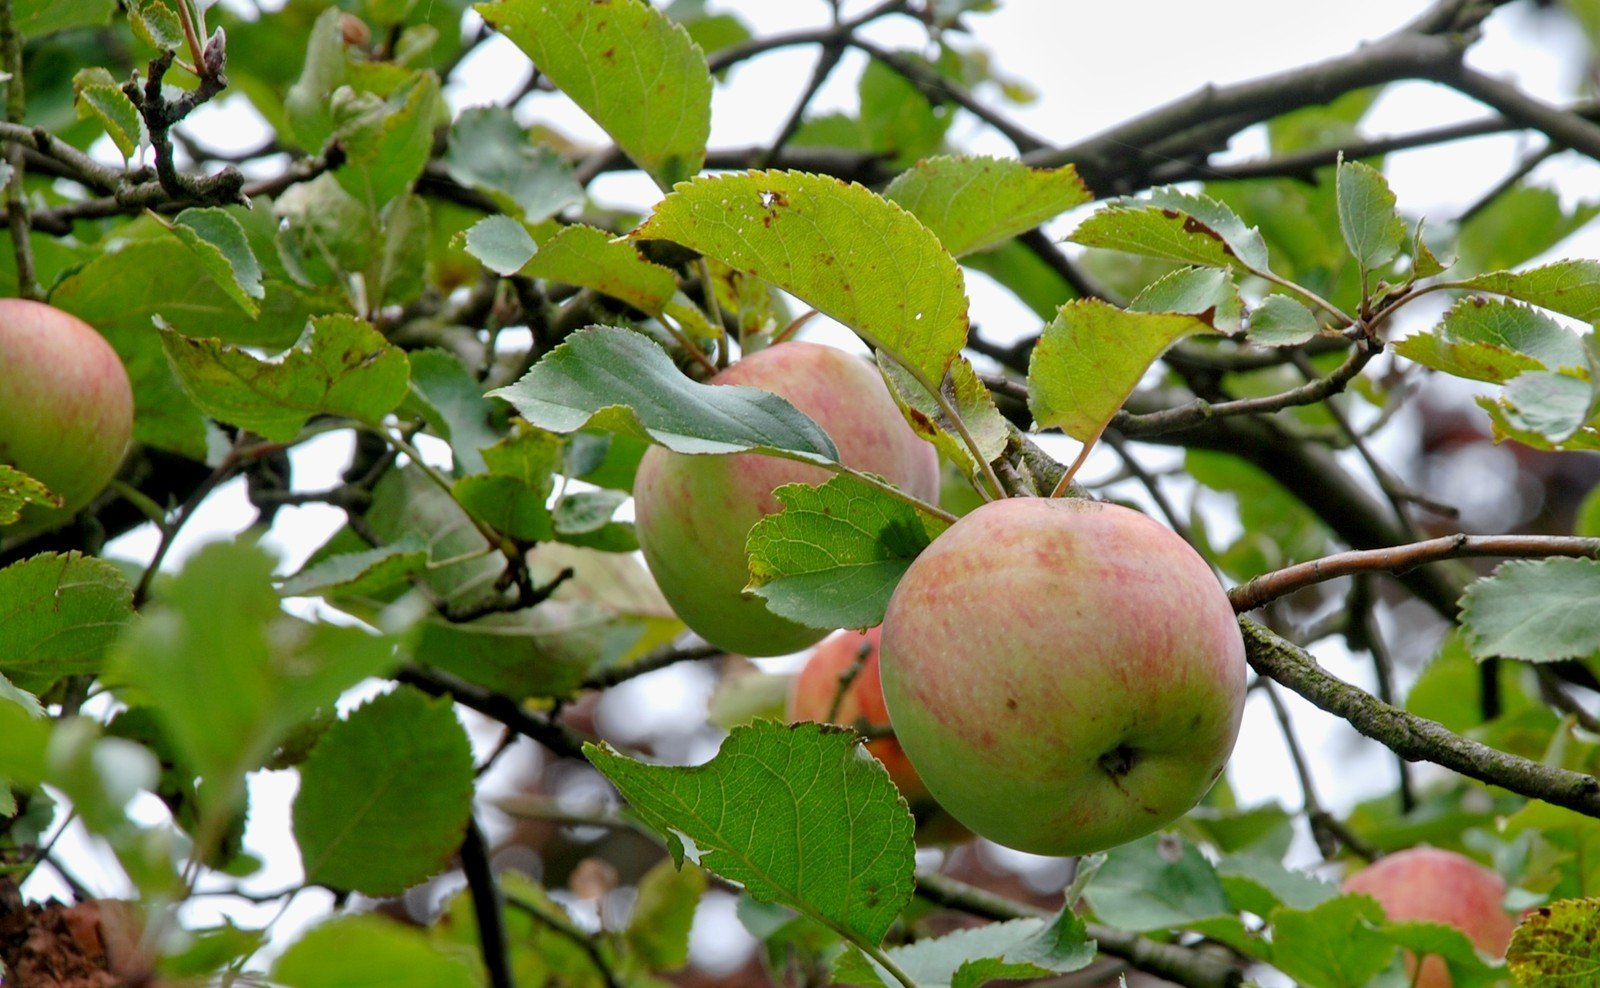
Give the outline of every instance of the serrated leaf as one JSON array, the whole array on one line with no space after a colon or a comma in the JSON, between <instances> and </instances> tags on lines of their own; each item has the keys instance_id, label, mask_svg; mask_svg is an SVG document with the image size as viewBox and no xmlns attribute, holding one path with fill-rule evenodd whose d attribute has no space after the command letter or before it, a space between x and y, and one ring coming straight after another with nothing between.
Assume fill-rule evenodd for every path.
<instances>
[{"instance_id":1,"label":"serrated leaf","mask_svg":"<svg viewBox=\"0 0 1600 988\"><path fill-rule=\"evenodd\" d=\"M1295 909L1310 909L1339 895L1338 887L1307 874L1286 868L1279 860L1256 853L1229 855L1217 863L1215 870L1235 910L1243 910L1267 917L1276 906L1283 905Z\"/></svg>"},{"instance_id":2,"label":"serrated leaf","mask_svg":"<svg viewBox=\"0 0 1600 988\"><path fill-rule=\"evenodd\" d=\"M491 196L501 208L525 223L537 223L583 201L583 191L560 156L550 148L535 146L527 132L517 122L510 110L499 107L475 107L463 110L452 125L443 164L457 182Z\"/></svg>"},{"instance_id":3,"label":"serrated leaf","mask_svg":"<svg viewBox=\"0 0 1600 988\"><path fill-rule=\"evenodd\" d=\"M1383 918L1381 907L1368 896L1341 896L1308 910L1278 909L1271 917L1273 936L1272 964L1307 988L1359 988L1366 985L1391 964L1397 948L1376 928Z\"/></svg>"},{"instance_id":4,"label":"serrated leaf","mask_svg":"<svg viewBox=\"0 0 1600 988\"><path fill-rule=\"evenodd\" d=\"M260 314L259 300L265 297L260 266L239 222L224 210L216 207L188 208L180 213L167 228L192 251L215 283L244 310L254 317Z\"/></svg>"},{"instance_id":5,"label":"serrated leaf","mask_svg":"<svg viewBox=\"0 0 1600 988\"><path fill-rule=\"evenodd\" d=\"M116 7L115 0L14 0L13 24L26 40L58 31L76 27L105 27Z\"/></svg>"},{"instance_id":6,"label":"serrated leaf","mask_svg":"<svg viewBox=\"0 0 1600 988\"><path fill-rule=\"evenodd\" d=\"M546 503L550 486L532 487L511 477L479 474L459 478L452 486L452 495L463 508L499 532L527 542L545 541L553 537L552 517Z\"/></svg>"},{"instance_id":7,"label":"serrated leaf","mask_svg":"<svg viewBox=\"0 0 1600 988\"><path fill-rule=\"evenodd\" d=\"M1490 576L1475 581L1461 598L1461 621L1469 649L1476 658L1500 657L1535 662L1548 662L1571 658L1583 659L1600 653L1600 560L1555 558L1542 560L1515 560L1503 564Z\"/></svg>"},{"instance_id":8,"label":"serrated leaf","mask_svg":"<svg viewBox=\"0 0 1600 988\"><path fill-rule=\"evenodd\" d=\"M411 576L422 571L427 565L427 547L420 537L413 536L396 543L363 551L333 555L306 567L280 584L279 591L284 597L317 595L331 597L369 595L403 583Z\"/></svg>"},{"instance_id":9,"label":"serrated leaf","mask_svg":"<svg viewBox=\"0 0 1600 988\"><path fill-rule=\"evenodd\" d=\"M1523 272L1498 271L1478 275L1455 284L1462 288L1484 291L1515 298L1593 324L1600 320L1600 261L1571 259L1560 261Z\"/></svg>"},{"instance_id":10,"label":"serrated leaf","mask_svg":"<svg viewBox=\"0 0 1600 988\"><path fill-rule=\"evenodd\" d=\"M1232 912L1225 891L1212 866L1193 844L1173 835L1152 835L1108 851L1104 863L1084 891L1084 899L1103 922L1122 929L1139 932L1169 928Z\"/></svg>"},{"instance_id":11,"label":"serrated leaf","mask_svg":"<svg viewBox=\"0 0 1600 988\"><path fill-rule=\"evenodd\" d=\"M610 523L617 509L628 500L629 495L624 491L602 489L593 491L580 491L568 493L560 500L553 514L555 532L561 536L575 536L595 532Z\"/></svg>"},{"instance_id":12,"label":"serrated leaf","mask_svg":"<svg viewBox=\"0 0 1600 988\"><path fill-rule=\"evenodd\" d=\"M912 894L914 865L913 821L880 762L866 755L852 731L811 723L786 726L761 721L732 730L711 762L687 768L648 765L622 756L605 745L585 745L585 753L647 824L664 836L677 856L683 853L680 834L694 843L702 866L745 887L758 900L783 904L862 942L879 943Z\"/></svg>"},{"instance_id":13,"label":"serrated leaf","mask_svg":"<svg viewBox=\"0 0 1600 988\"><path fill-rule=\"evenodd\" d=\"M883 192L885 198L900 204L931 229L950 254L957 257L993 247L1093 198L1071 165L1053 169L1031 169L1017 160L982 157L936 157L922 160L911 169L896 177Z\"/></svg>"},{"instance_id":14,"label":"serrated leaf","mask_svg":"<svg viewBox=\"0 0 1600 988\"><path fill-rule=\"evenodd\" d=\"M394 198L406 192L425 166L432 151L435 114L441 100L439 82L432 72L417 72L391 93L356 92L345 87L334 91L331 107L335 134L347 153L346 163L332 173L341 186L373 215Z\"/></svg>"},{"instance_id":15,"label":"serrated leaf","mask_svg":"<svg viewBox=\"0 0 1600 988\"><path fill-rule=\"evenodd\" d=\"M1567 441L1593 419L1597 397L1594 382L1563 374L1540 371L1528 371L1512 379L1503 390L1499 402L1505 420L1518 431L1538 435L1553 445Z\"/></svg>"},{"instance_id":16,"label":"serrated leaf","mask_svg":"<svg viewBox=\"0 0 1600 988\"><path fill-rule=\"evenodd\" d=\"M887 956L921 988L975 988L987 982L1001 980L1030 980L1078 970L1088 965L1096 955L1095 943L1087 939L1084 921L1068 910L1051 920L1024 918L961 930L890 949ZM843 955L835 977L843 983L871 986L899 984L889 974L854 950Z\"/></svg>"},{"instance_id":17,"label":"serrated leaf","mask_svg":"<svg viewBox=\"0 0 1600 988\"><path fill-rule=\"evenodd\" d=\"M105 68L95 67L81 70L72 78L78 119L96 118L104 127L109 137L125 159L132 157L139 147L143 133L140 113Z\"/></svg>"},{"instance_id":18,"label":"serrated leaf","mask_svg":"<svg viewBox=\"0 0 1600 988\"><path fill-rule=\"evenodd\" d=\"M173 51L183 48L185 44L185 36L180 19L175 11L162 0L130 0L128 7L130 24L136 36L158 50Z\"/></svg>"},{"instance_id":19,"label":"serrated leaf","mask_svg":"<svg viewBox=\"0 0 1600 988\"><path fill-rule=\"evenodd\" d=\"M192 398L209 415L279 442L292 440L312 416L322 414L340 415L376 424L405 397L409 371L405 353L390 345L369 323L346 315L314 318L298 343L281 357L269 362L215 340L194 339L167 330L160 335L169 360Z\"/></svg>"},{"instance_id":20,"label":"serrated leaf","mask_svg":"<svg viewBox=\"0 0 1600 988\"><path fill-rule=\"evenodd\" d=\"M880 623L894 588L914 559L945 526L938 520L847 475L840 475L817 487L788 483L773 492L785 509L758 520L746 539L751 581L747 588L765 600L769 611L814 628L868 628Z\"/></svg>"},{"instance_id":21,"label":"serrated leaf","mask_svg":"<svg viewBox=\"0 0 1600 988\"><path fill-rule=\"evenodd\" d=\"M555 433L572 433L591 425L657 443L679 453L708 454L755 451L785 454L809 462L836 463L838 452L825 432L781 397L749 387L699 384L682 374L658 344L631 330L593 326L573 333L563 344L548 353L515 384L489 392L510 402L528 422Z\"/></svg>"},{"instance_id":22,"label":"serrated leaf","mask_svg":"<svg viewBox=\"0 0 1600 988\"><path fill-rule=\"evenodd\" d=\"M462 474L482 473L486 468L483 450L502 440L503 434L497 426L502 408L485 396L482 385L454 355L439 349L409 351L410 391L406 408L413 408L424 418L432 432L450 444L455 472Z\"/></svg>"},{"instance_id":23,"label":"serrated leaf","mask_svg":"<svg viewBox=\"0 0 1600 988\"><path fill-rule=\"evenodd\" d=\"M1130 311L1158 313L1177 313L1195 315L1222 332L1231 333L1240 329L1243 312L1243 303L1231 274L1226 269L1206 267L1185 267L1169 273L1146 287L1127 305Z\"/></svg>"},{"instance_id":24,"label":"serrated leaf","mask_svg":"<svg viewBox=\"0 0 1600 988\"><path fill-rule=\"evenodd\" d=\"M1386 923L1380 928L1387 938L1418 958L1434 957L1443 962L1449 971L1453 988L1468 988L1500 983L1496 975L1505 973L1496 965L1492 966L1484 961L1467 935L1457 927L1439 922L1408 921Z\"/></svg>"},{"instance_id":25,"label":"serrated leaf","mask_svg":"<svg viewBox=\"0 0 1600 988\"><path fill-rule=\"evenodd\" d=\"M954 423L935 399L898 363L879 357L878 364L898 405L915 433L934 444L943 456L962 466L967 477L974 477L981 471L978 459L960 437ZM985 463L991 463L1003 453L1009 439L1009 423L999 411L988 388L979 380L971 362L959 355L951 365L941 387L942 396L954 409L976 444Z\"/></svg>"},{"instance_id":26,"label":"serrated leaf","mask_svg":"<svg viewBox=\"0 0 1600 988\"><path fill-rule=\"evenodd\" d=\"M497 214L480 220L462 234L462 244L467 252L492 271L503 276L509 276L516 273L536 255L538 247L522 223L508 216Z\"/></svg>"},{"instance_id":27,"label":"serrated leaf","mask_svg":"<svg viewBox=\"0 0 1600 988\"><path fill-rule=\"evenodd\" d=\"M612 136L624 153L666 189L700 171L709 134L712 81L704 56L684 30L651 5L631 0L503 0L477 4L474 9L518 46L555 85Z\"/></svg>"},{"instance_id":28,"label":"serrated leaf","mask_svg":"<svg viewBox=\"0 0 1600 988\"><path fill-rule=\"evenodd\" d=\"M0 528L18 521L24 507L30 504L59 508L63 502L61 498L50 491L48 487L36 479L7 464L0 463Z\"/></svg>"},{"instance_id":29,"label":"serrated leaf","mask_svg":"<svg viewBox=\"0 0 1600 988\"><path fill-rule=\"evenodd\" d=\"M1084 299L1062 305L1055 319L1045 329L1030 358L1028 380L1030 410L1039 428L1058 427L1081 442L1097 435L1112 418L1156 358L1177 340L1191 335L1216 332L1213 327L1191 315L1130 312L1096 299Z\"/></svg>"},{"instance_id":30,"label":"serrated leaf","mask_svg":"<svg viewBox=\"0 0 1600 988\"><path fill-rule=\"evenodd\" d=\"M1284 294L1270 294L1251 313L1249 337L1252 342L1267 346L1294 346L1307 342L1321 331L1315 316L1306 306Z\"/></svg>"},{"instance_id":31,"label":"serrated leaf","mask_svg":"<svg viewBox=\"0 0 1600 988\"><path fill-rule=\"evenodd\" d=\"M448 698L430 698L409 687L402 686L359 707L324 734L300 769L301 784L293 808L294 832L300 847L306 881L370 895L395 895L444 869L460 843L471 812L475 772L470 744Z\"/></svg>"},{"instance_id":32,"label":"serrated leaf","mask_svg":"<svg viewBox=\"0 0 1600 988\"><path fill-rule=\"evenodd\" d=\"M1248 227L1230 208L1213 199L1165 187L1152 190L1145 199L1116 199L1083 222L1068 239L1080 244L1211 267L1266 269L1268 259L1265 244L1258 230Z\"/></svg>"},{"instance_id":33,"label":"serrated leaf","mask_svg":"<svg viewBox=\"0 0 1600 988\"><path fill-rule=\"evenodd\" d=\"M1517 988L1571 988L1591 984L1600 973L1600 898L1561 900L1533 911L1515 931L1507 953L1507 963Z\"/></svg>"},{"instance_id":34,"label":"serrated leaf","mask_svg":"<svg viewBox=\"0 0 1600 988\"><path fill-rule=\"evenodd\" d=\"M1341 233L1346 244L1364 270L1371 271L1389 264L1397 258L1406 238L1405 226L1395 210L1396 199L1381 172L1361 162L1345 161L1338 166L1336 180L1336 199Z\"/></svg>"},{"instance_id":35,"label":"serrated leaf","mask_svg":"<svg viewBox=\"0 0 1600 988\"><path fill-rule=\"evenodd\" d=\"M664 239L679 243L776 285L851 328L874 349L882 350L927 381L939 383L965 342L968 329L967 304L961 270L932 233L904 209L855 184L798 172L769 171L701 178L677 188L658 204L653 215L630 235L636 239Z\"/></svg>"},{"instance_id":36,"label":"serrated leaf","mask_svg":"<svg viewBox=\"0 0 1600 988\"><path fill-rule=\"evenodd\" d=\"M289 945L272 967L272 982L290 988L371 988L380 984L389 988L475 988L480 983L466 957L443 951L431 944L422 931L373 914L347 914L328 919Z\"/></svg>"},{"instance_id":37,"label":"serrated leaf","mask_svg":"<svg viewBox=\"0 0 1600 988\"><path fill-rule=\"evenodd\" d=\"M636 956L653 971L674 971L682 969L688 962L690 928L694 918L695 908L707 886L705 872L689 864L679 868L665 858L639 879L633 911L622 937Z\"/></svg>"},{"instance_id":38,"label":"serrated leaf","mask_svg":"<svg viewBox=\"0 0 1600 988\"><path fill-rule=\"evenodd\" d=\"M541 278L594 289L653 315L659 315L677 290L676 277L671 270L647 260L626 239L617 239L607 232L594 227L575 224L563 228L540 246L539 250L523 267L520 273L530 277Z\"/></svg>"},{"instance_id":39,"label":"serrated leaf","mask_svg":"<svg viewBox=\"0 0 1600 988\"><path fill-rule=\"evenodd\" d=\"M38 693L63 676L99 673L104 655L132 615L132 589L117 568L107 561L74 553L42 553L0 569L0 672L22 689Z\"/></svg>"},{"instance_id":40,"label":"serrated leaf","mask_svg":"<svg viewBox=\"0 0 1600 988\"><path fill-rule=\"evenodd\" d=\"M306 151L319 151L333 135L334 124L329 104L331 95L348 78L348 63L341 25L342 10L330 6L319 14L307 35L306 55L301 74L289 89L284 99L285 116L295 141Z\"/></svg>"},{"instance_id":41,"label":"serrated leaf","mask_svg":"<svg viewBox=\"0 0 1600 988\"><path fill-rule=\"evenodd\" d=\"M1395 352L1432 368L1461 377L1498 383L1508 380L1525 371L1585 366L1584 347L1577 336L1553 319L1532 308L1502 299L1468 298L1452 307L1437 326L1426 333L1413 335L1396 344Z\"/></svg>"}]
</instances>

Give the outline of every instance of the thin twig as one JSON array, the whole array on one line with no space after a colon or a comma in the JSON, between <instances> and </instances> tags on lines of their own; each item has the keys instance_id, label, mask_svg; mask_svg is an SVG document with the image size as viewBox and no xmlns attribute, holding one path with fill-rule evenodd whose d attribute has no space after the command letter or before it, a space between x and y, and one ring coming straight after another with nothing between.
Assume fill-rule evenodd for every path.
<instances>
[{"instance_id":1,"label":"thin twig","mask_svg":"<svg viewBox=\"0 0 1600 988\"><path fill-rule=\"evenodd\" d=\"M723 650L711 645L699 645L683 647L663 647L646 654L631 662L608 667L585 678L579 685L579 690L604 690L636 677L683 662L704 660L725 654Z\"/></svg>"},{"instance_id":2,"label":"thin twig","mask_svg":"<svg viewBox=\"0 0 1600 988\"><path fill-rule=\"evenodd\" d=\"M1267 697L1289 753L1302 792L1303 808L1314 840L1324 860L1331 860L1337 855L1340 843L1367 861L1375 860L1377 852L1358 839L1323 807L1316 793L1311 771L1295 732L1286 706L1276 692L1270 680L1262 678L1259 691Z\"/></svg>"},{"instance_id":3,"label":"thin twig","mask_svg":"<svg viewBox=\"0 0 1600 988\"><path fill-rule=\"evenodd\" d=\"M503 917L503 898L493 872L485 839L476 821L469 818L459 850L459 855L473 905L480 950L491 988L515 988L510 966L509 949Z\"/></svg>"},{"instance_id":4,"label":"thin twig","mask_svg":"<svg viewBox=\"0 0 1600 988\"><path fill-rule=\"evenodd\" d=\"M22 298L37 299L43 296L37 281L30 237L30 218L26 200L24 184L26 169L22 145L12 142L6 146L5 159L11 171L5 189L7 217L17 271L18 293ZM22 39L14 24L12 0L0 0L0 55L9 78L6 82L6 120L13 125L21 125L26 113L26 98L23 72Z\"/></svg>"},{"instance_id":5,"label":"thin twig","mask_svg":"<svg viewBox=\"0 0 1600 988\"><path fill-rule=\"evenodd\" d=\"M491 691L441 670L419 667L407 667L393 675L395 680L415 687L432 696L445 696L498 722L521 735L536 741L556 754L565 757L582 758L583 739L564 725L530 715L514 699Z\"/></svg>"}]
</instances>

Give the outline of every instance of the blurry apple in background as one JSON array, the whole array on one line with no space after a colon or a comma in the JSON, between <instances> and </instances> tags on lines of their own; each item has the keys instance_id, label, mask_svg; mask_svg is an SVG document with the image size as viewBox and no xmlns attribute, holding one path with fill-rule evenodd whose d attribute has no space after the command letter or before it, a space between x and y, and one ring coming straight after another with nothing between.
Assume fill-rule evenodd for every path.
<instances>
[{"instance_id":1,"label":"blurry apple in background","mask_svg":"<svg viewBox=\"0 0 1600 988\"><path fill-rule=\"evenodd\" d=\"M796 652L827 634L770 613L761 599L742 593L749 580L744 546L751 527L762 517L782 509L773 489L788 483L822 484L831 476L820 468L760 454L684 455L653 446L644 456L635 481L636 527L643 554L665 597L691 630L719 648L755 657ZM780 395L818 423L831 437L845 465L881 476L919 499L934 503L939 493L938 460L934 448L910 430L877 370L861 357L830 347L804 342L784 342L747 356L711 379L711 383L754 386Z\"/></svg>"},{"instance_id":2,"label":"blurry apple in background","mask_svg":"<svg viewBox=\"0 0 1600 988\"><path fill-rule=\"evenodd\" d=\"M1428 921L1460 928L1481 952L1503 958L1517 924L1501 905L1507 888L1499 875L1458 853L1420 846L1392 853L1345 879L1342 891L1369 895L1381 905L1390 921ZM1415 973L1415 988L1450 988L1452 981L1445 963L1440 957L1425 957L1418 972L1415 958L1407 957L1407 973Z\"/></svg>"},{"instance_id":3,"label":"blurry apple in background","mask_svg":"<svg viewBox=\"0 0 1600 988\"><path fill-rule=\"evenodd\" d=\"M74 316L46 304L19 298L0 299L0 463L11 465L45 484L64 501L59 508L26 507L17 523L0 530L0 537L10 539L65 524L113 479L129 445L134 409L130 382L118 355L98 332Z\"/></svg>"},{"instance_id":4,"label":"blurry apple in background","mask_svg":"<svg viewBox=\"0 0 1600 988\"><path fill-rule=\"evenodd\" d=\"M1200 555L1167 528L1131 509L1080 499L1011 498L984 504L946 530L913 562L891 598L882 632L882 685L897 738L934 799L975 833L1020 851L1069 856L1103 850L1155 831L1194 807L1220 774L1233 748L1242 715L1246 680L1243 640L1226 594Z\"/></svg>"}]
</instances>

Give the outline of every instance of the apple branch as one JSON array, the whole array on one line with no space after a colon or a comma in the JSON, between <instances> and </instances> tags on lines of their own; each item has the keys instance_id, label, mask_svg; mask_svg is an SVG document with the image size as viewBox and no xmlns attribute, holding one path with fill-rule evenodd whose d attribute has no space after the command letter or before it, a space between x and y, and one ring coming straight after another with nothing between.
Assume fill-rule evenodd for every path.
<instances>
[{"instance_id":1,"label":"apple branch","mask_svg":"<svg viewBox=\"0 0 1600 988\"><path fill-rule=\"evenodd\" d=\"M1388 548L1344 552L1294 565L1262 575L1229 590L1229 597L1237 612L1244 613L1306 587L1339 577L1368 572L1402 573L1424 564L1453 558L1486 557L1532 558L1554 556L1600 558L1600 538L1527 535L1478 536L1457 534Z\"/></svg>"},{"instance_id":2,"label":"apple branch","mask_svg":"<svg viewBox=\"0 0 1600 988\"><path fill-rule=\"evenodd\" d=\"M420 667L407 667L395 673L392 678L397 682L412 686L433 697L448 697L454 702L485 715L509 729L540 744L557 756L582 759L584 739L563 724L531 715L515 700L440 670Z\"/></svg>"},{"instance_id":3,"label":"apple branch","mask_svg":"<svg viewBox=\"0 0 1600 988\"><path fill-rule=\"evenodd\" d=\"M1384 703L1358 687L1332 676L1305 650L1249 619L1240 619L1248 661L1256 672L1294 691L1320 709L1346 720L1360 733L1379 742L1409 760L1431 762L1478 781L1600 819L1600 779L1503 752L1454 733L1441 724Z\"/></svg>"},{"instance_id":4,"label":"apple branch","mask_svg":"<svg viewBox=\"0 0 1600 988\"><path fill-rule=\"evenodd\" d=\"M42 294L37 282L30 238L30 219L24 192L25 164L22 146L12 143L6 146L5 161L9 168L5 189L6 211L17 271L18 292L23 298L38 299ZM0 54L6 74L6 120L13 125L20 125L26 113L21 36L15 27L12 0L0 0Z\"/></svg>"}]
</instances>

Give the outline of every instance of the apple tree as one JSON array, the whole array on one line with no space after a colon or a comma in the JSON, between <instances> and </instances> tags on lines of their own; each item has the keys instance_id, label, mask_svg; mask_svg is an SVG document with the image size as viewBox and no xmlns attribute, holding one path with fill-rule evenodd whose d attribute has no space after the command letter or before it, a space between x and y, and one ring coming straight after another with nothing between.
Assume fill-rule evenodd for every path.
<instances>
[{"instance_id":1,"label":"apple tree","mask_svg":"<svg viewBox=\"0 0 1600 988\"><path fill-rule=\"evenodd\" d=\"M1059 984L1580 985L1600 963L1600 264L1560 247L1600 211L1600 196L1541 180L1546 162L1600 160L1594 100L1552 103L1476 66L1478 40L1520 12L1600 62L1596 5L1440 0L1389 34L1325 61L1195 91L1088 137L1058 140L1017 122L1030 90L981 39L985 0L814 4L797 29L759 30L765 5L676 0L0 1L6 248L0 250L0 882L0 985L579 986L716 983L689 951L713 898L732 903L755 957L723 982L913 986L1056 979ZM1527 136L1526 157L1450 215L1424 217L1391 189L1392 162L1407 152L1507 132ZM692 668L718 686L692 731L619 731L616 698ZM1367 121L1384 93L1421 80L1475 101L1476 117L1382 134ZM741 98L774 109L757 145L713 142L713 110ZM1292 774L1268 802L1244 798L1261 746L1247 716L1261 715ZM812 59L778 99L754 70L771 54ZM987 841L1049 856L1008 871L979 867ZM1335 722L1349 766L1307 748L1305 728ZM1141 61L1138 29L1095 42ZM763 661L816 645L814 667ZM978 288L1013 315L975 318ZM516 66L485 96L481 65Z\"/></svg>"}]
</instances>

